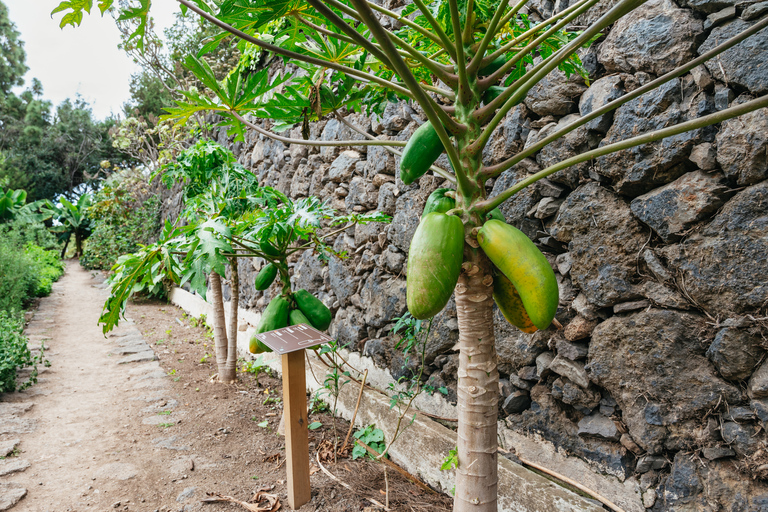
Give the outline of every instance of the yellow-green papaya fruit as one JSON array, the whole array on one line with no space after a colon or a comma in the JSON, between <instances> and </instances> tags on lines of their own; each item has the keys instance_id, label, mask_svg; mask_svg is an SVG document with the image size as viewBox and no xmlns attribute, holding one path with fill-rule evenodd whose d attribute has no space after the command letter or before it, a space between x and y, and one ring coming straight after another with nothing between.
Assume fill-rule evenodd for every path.
<instances>
[{"instance_id":1,"label":"yellow-green papaya fruit","mask_svg":"<svg viewBox=\"0 0 768 512\"><path fill-rule=\"evenodd\" d=\"M554 272L545 257L528 237L519 230L501 221L493 219L487 221L479 231L477 237L478 243L490 260L511 282L518 293L528 315L535 326L540 329L546 329L554 318L559 302L559 291Z\"/></svg>"},{"instance_id":2,"label":"yellow-green papaya fruit","mask_svg":"<svg viewBox=\"0 0 768 512\"><path fill-rule=\"evenodd\" d=\"M464 237L464 227L462 221L457 217L433 211L422 218L410 244L407 266L407 306L412 316L418 319L425 319L433 316L442 310L452 295L460 274L463 261Z\"/></svg>"}]
</instances>

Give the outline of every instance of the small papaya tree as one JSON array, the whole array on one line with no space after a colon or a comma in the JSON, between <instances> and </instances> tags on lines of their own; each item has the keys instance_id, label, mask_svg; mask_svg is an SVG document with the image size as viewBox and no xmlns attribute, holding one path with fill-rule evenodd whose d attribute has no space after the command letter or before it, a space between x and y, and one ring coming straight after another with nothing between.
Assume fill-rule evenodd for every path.
<instances>
[{"instance_id":1,"label":"small papaya tree","mask_svg":"<svg viewBox=\"0 0 768 512\"><path fill-rule=\"evenodd\" d=\"M314 197L293 201L275 189L259 186L257 178L236 161L232 153L215 142L200 140L157 171L166 186L181 185L184 205L179 225L166 224L159 241L132 254L121 256L113 268L111 295L107 300L100 321L106 334L116 325L132 293L142 291L157 295L162 293L166 280L179 285L187 284L206 300L210 290L215 348L219 382L231 382L236 379L239 285L238 260L243 257L258 258L266 262L256 278L254 287L265 291L279 275L280 290L262 316L257 332L264 332L291 324L306 323L325 331L330 323L330 311L317 299L304 290L291 291L288 257L304 250L312 250L324 257L345 257L326 244L323 240L359 223L386 222L389 218L376 212L338 216L334 211ZM226 326L222 284L228 265L231 294L229 331ZM264 351L253 339L251 349L253 353Z\"/></svg>"},{"instance_id":2,"label":"small papaya tree","mask_svg":"<svg viewBox=\"0 0 768 512\"><path fill-rule=\"evenodd\" d=\"M426 214L413 239L408 264L408 305L415 317L432 316L455 292L460 336L460 360L458 390L458 459L454 511L495 511L497 507L497 421L498 379L492 310L494 293L510 321L524 329L545 328L552 320L557 300L552 274L531 241L490 214L499 205L528 186L552 174L582 162L723 121L768 106L767 95L709 115L605 145L561 161L531 175L489 199L485 184L498 175L579 127L680 76L768 26L767 18L685 64L561 127L503 161L492 165L483 164L483 151L506 116L551 71L580 72L578 52L618 20L643 4L645 0L619 0L579 34L564 31L576 18L597 6L599 0L581 0L537 24L522 12L528 0L510 2L498 0L415 0L397 13L371 0L178 0L184 13L192 11L223 30L202 49L209 50L233 35L246 49L279 55L297 70L271 79L266 69L254 72L249 65L233 71L223 82L217 82L208 66L191 55L186 63L209 91L182 91L184 98L171 112L180 121L202 110L222 115L232 134L241 136L245 125L263 135L289 144L326 145L380 145L401 156L400 177L407 185L429 170L453 183L451 209ZM387 101L413 101L427 119L400 154L401 142L380 139L330 142L309 139L309 122L342 110L380 112ZM303 139L286 138L248 120L254 117L270 121L277 128L302 124ZM83 8L64 1L57 9L68 11L61 23L79 24ZM142 8L124 10L121 16L146 19L149 0L142 1ZM433 163L444 152L452 170L437 168ZM102 11L112 4L111 0L100 1Z\"/></svg>"}]
</instances>

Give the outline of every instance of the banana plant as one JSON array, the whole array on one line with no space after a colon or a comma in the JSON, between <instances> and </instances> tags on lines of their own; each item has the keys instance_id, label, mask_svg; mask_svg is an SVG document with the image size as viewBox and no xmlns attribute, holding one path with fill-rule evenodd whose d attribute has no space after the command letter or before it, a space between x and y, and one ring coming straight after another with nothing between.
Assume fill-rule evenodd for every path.
<instances>
[{"instance_id":1,"label":"banana plant","mask_svg":"<svg viewBox=\"0 0 768 512\"><path fill-rule=\"evenodd\" d=\"M62 196L59 200L59 205L46 200L40 208L41 213L53 219L55 223L49 230L56 235L60 243L64 243L61 254L62 259L65 255L70 241L74 235L75 241L75 257L79 258L83 251L83 242L91 235L92 223L86 211L91 205L92 198L90 194L82 194L74 204Z\"/></svg>"},{"instance_id":2,"label":"banana plant","mask_svg":"<svg viewBox=\"0 0 768 512\"><path fill-rule=\"evenodd\" d=\"M502 281L505 295L529 315L519 323L544 328L551 321L550 314L533 309L551 307L552 296L536 296L536 281L521 281L521 266L540 266L531 257L499 254L498 245L520 237L492 215L494 209L529 185L579 163L714 124L768 106L768 94L712 114L605 145L548 166L489 199L486 194L486 183L575 129L684 74L768 26L767 17L692 60L564 126L499 163L483 163L483 150L509 111L522 102L530 90L556 68L568 73L583 72L577 53L610 26L643 4L645 0L618 0L589 26L576 34L565 31L576 18L596 7L598 0L582 0L536 24L523 13L527 0L417 0L397 13L371 0L177 0L185 14L191 11L223 30L206 49L234 36L242 47L275 54L302 71L279 76L275 89L265 73L256 81L249 69L235 69L223 82L215 82L199 59L190 56L187 63L209 90L205 93L189 92L171 115L180 119L202 109L217 112L232 134L241 137L246 126L267 137L287 143L321 146L379 145L402 157L401 177L406 184L429 170L454 184L454 207L445 212L432 212L422 220L426 232L445 234L444 241L416 234L411 251L424 255L443 255L442 246L460 252L450 257L450 271L435 281L409 284L409 294L428 294L430 286L455 292L460 336L458 455L454 511L495 511L497 507L497 444L498 377L492 309L495 283ZM427 121L401 154L402 142L378 139L361 131L369 141L309 141L309 122L338 112L338 108L367 113L381 112L387 101L406 100L417 104ZM300 123L304 128L301 140L282 136L250 121L255 117L282 127ZM64 1L58 9L67 11L66 23L79 24L83 8ZM122 16L146 19L150 0L142 0L142 7L122 12ZM444 151L451 169L437 168L432 161ZM424 268L424 260L409 256L409 278L412 268ZM430 315L440 304L421 308L420 313ZM552 278L540 267L539 282ZM112 0L102 0L99 7L112 5ZM517 298L503 279L514 285ZM409 299L418 308L422 300Z\"/></svg>"}]
</instances>

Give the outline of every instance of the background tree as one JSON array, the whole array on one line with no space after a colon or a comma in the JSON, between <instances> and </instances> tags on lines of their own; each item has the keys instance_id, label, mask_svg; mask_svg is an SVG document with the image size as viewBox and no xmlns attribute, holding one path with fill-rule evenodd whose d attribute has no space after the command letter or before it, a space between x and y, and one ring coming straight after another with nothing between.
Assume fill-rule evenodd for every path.
<instances>
[{"instance_id":1,"label":"background tree","mask_svg":"<svg viewBox=\"0 0 768 512\"><path fill-rule=\"evenodd\" d=\"M396 13L367 0L308 0L304 2L259 0L210 3L203 0L178 0L184 11L191 10L243 42L284 58L301 70L275 78L270 85L282 85L281 91L251 80L246 65L219 82L209 65L190 56L185 62L209 91L187 91L172 115L183 121L202 111L215 111L229 122L230 133L241 137L245 124L261 134L287 143L319 144L323 142L284 138L246 120L246 114L284 126L303 123L305 139L309 139L308 123L343 109L380 113L386 101L407 100L416 103L428 121L414 134L401 159L401 180L407 185L431 169L455 184L453 209L426 215L422 223L439 219L437 227L415 235L409 257L409 308L434 299L428 293L438 287L443 294L419 314L435 314L455 290L460 337L458 400L458 462L454 511L496 511L498 378L492 311L495 286L503 276L514 282L520 266L534 266L535 247L493 216L493 209L535 181L581 162L713 124L768 106L767 95L712 114L609 144L551 165L491 198L486 198L486 182L578 127L687 72L767 26L767 18L702 55L561 128L498 164L484 165L482 151L509 111L523 100L530 89L558 67L566 72L579 72L578 51L615 22L642 4L644 0L620 0L578 35L563 31L575 19L596 5L598 0L581 0L537 25L520 12L526 3L442 0L428 4L418 0ZM552 284L544 276L524 284L513 282L519 294L515 307L528 315L537 328L546 328L551 319L552 296L543 296L540 284ZM430 166L444 150L453 172ZM384 145L395 151L393 141L375 140L366 143ZM357 141L339 141L337 145L362 145ZM412 287L412 276L427 276ZM414 291L420 299L412 303ZM449 245L455 252L447 256Z\"/></svg>"},{"instance_id":2,"label":"background tree","mask_svg":"<svg viewBox=\"0 0 768 512\"><path fill-rule=\"evenodd\" d=\"M0 95L7 96L11 91L12 87L22 85L24 75L28 69L25 63L26 55L23 47L23 43L19 38L19 33L16 29L15 24L10 21L6 4L0 1Z\"/></svg>"}]
</instances>

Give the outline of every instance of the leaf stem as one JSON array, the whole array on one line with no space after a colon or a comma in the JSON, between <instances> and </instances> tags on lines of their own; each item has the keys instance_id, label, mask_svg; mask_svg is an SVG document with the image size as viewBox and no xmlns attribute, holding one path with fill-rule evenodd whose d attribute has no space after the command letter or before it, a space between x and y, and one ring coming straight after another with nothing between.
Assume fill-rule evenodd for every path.
<instances>
[{"instance_id":1,"label":"leaf stem","mask_svg":"<svg viewBox=\"0 0 768 512\"><path fill-rule=\"evenodd\" d=\"M617 99L610 102L549 135L518 154L493 166L486 167L482 173L485 179L497 176L547 145L588 122L603 115L673 79L678 77L731 48L750 36L768 26L768 17L705 53L683 65L631 92L624 95Z\"/></svg>"},{"instance_id":2,"label":"leaf stem","mask_svg":"<svg viewBox=\"0 0 768 512\"><path fill-rule=\"evenodd\" d=\"M768 94L756 99L709 115L672 126L601 147L595 149L567 159L546 168L517 183L496 196L477 204L478 210L485 213L500 205L507 199L537 181L554 173L572 166L598 157L652 142L692 130L712 125L768 106Z\"/></svg>"},{"instance_id":3,"label":"leaf stem","mask_svg":"<svg viewBox=\"0 0 768 512\"><path fill-rule=\"evenodd\" d=\"M406 145L407 141L398 141L374 139L375 140L353 140L331 141L295 139L281 136L272 133L247 120L241 115L235 111L231 110L229 112L239 121L246 125L255 131L272 139L288 144L297 144L311 146L390 146L402 147Z\"/></svg>"},{"instance_id":4,"label":"leaf stem","mask_svg":"<svg viewBox=\"0 0 768 512\"><path fill-rule=\"evenodd\" d=\"M412 93L406 88L400 86L380 77L342 65L332 62L294 52L266 42L249 35L220 20L214 16L204 11L188 0L177 0L178 2L213 24L243 40L279 55L304 62L321 67L325 67L381 85L407 97L413 99Z\"/></svg>"}]
</instances>

